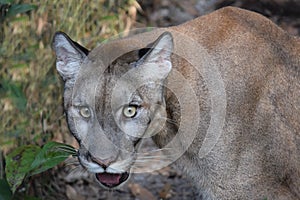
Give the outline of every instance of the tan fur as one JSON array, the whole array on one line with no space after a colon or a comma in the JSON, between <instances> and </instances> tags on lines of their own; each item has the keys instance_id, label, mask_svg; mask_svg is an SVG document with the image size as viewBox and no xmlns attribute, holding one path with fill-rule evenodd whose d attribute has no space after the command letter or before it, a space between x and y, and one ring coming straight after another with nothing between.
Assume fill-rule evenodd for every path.
<instances>
[{"instance_id":1,"label":"tan fur","mask_svg":"<svg viewBox=\"0 0 300 200\"><path fill-rule=\"evenodd\" d=\"M141 96L145 98L143 108L147 112L162 116L166 109L166 115L172 123L167 122L163 129L152 138L159 147L164 147L177 133L183 114L179 106L184 106L192 114L187 119L191 122L199 120L195 137L192 143L184 154L175 163L178 168L190 176L199 191L199 199L289 199L293 200L300 199L300 40L289 35L263 16L252 12L236 8L227 7L181 25L160 30L157 34L147 33L109 43L91 51L85 60L81 62L83 66L93 69L100 65L99 54L105 66L111 65L103 74L92 73L80 78L76 83L83 88L76 90L72 98L79 98L86 103L95 101L92 97L95 93L85 89L91 87L86 85L98 83L98 88L95 109L101 111L97 116L100 125L95 126L88 136L80 136L79 142L82 146L82 156L88 151L94 157L100 160L110 160L112 164L128 160L125 170L129 170L136 158L135 149L121 132L115 131L118 122L125 123L122 119L116 121L113 115L109 113L109 104L113 98L112 91L118 79L111 78L111 74L120 77L131 68L127 63L138 59L135 51L114 59L111 52L115 55L125 51L137 49L144 45L139 43L141 38L154 38L148 40L153 41L164 31L170 32L174 38L174 53L171 58L173 70L180 72L189 82L198 99L199 105L191 104L192 101L183 101L184 105L180 104L180 97L176 97L170 90L164 91L163 100L152 91L161 91L159 87L147 86L139 88L134 96ZM205 54L192 55L187 52L187 57L200 59L199 68L210 68L216 63L225 87L226 95L226 115L222 133L216 144L205 157L199 157L199 152L211 119L210 111L212 107L209 89L206 82L203 78L204 72L200 70L200 74L187 60L175 55L181 45L175 34L182 34L200 44L206 50L210 58L200 57ZM132 94L128 94L133 83L125 81L122 85L123 89L117 93L115 105L129 100ZM174 81L172 70L165 82L166 86L178 91L182 90L182 83ZM70 94L75 90L70 82L66 81L65 105L68 115L72 115L68 109L71 99ZM119 151L110 142L103 142L102 135L107 136L114 144L129 151ZM129 79L136 83L143 82L143 78L129 74ZM200 109L200 118L195 120L192 116L196 107ZM151 122L151 129L156 130L159 119L155 116L152 120L157 122ZM140 121L134 129L147 132ZM185 141L178 141L180 147L184 148ZM144 72L135 72L140 76ZM157 103L158 107L154 107L153 103ZM74 119L70 117L69 124ZM98 79L102 75L104 79ZM108 64L116 59L114 63Z\"/></svg>"}]
</instances>

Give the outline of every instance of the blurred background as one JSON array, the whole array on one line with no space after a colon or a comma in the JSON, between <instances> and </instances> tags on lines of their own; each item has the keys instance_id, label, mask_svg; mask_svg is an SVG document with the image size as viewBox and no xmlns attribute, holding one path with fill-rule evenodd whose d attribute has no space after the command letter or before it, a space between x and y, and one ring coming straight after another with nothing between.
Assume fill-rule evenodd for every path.
<instances>
[{"instance_id":1,"label":"blurred background","mask_svg":"<svg viewBox=\"0 0 300 200\"><path fill-rule=\"evenodd\" d=\"M63 0L0 0L0 131L0 178L4 177L4 156L18 146L29 144L43 145L47 141L53 140L66 143L76 147L77 143L69 133L66 124L62 106L62 85L55 68L55 58L51 46L52 38L55 32L59 30L66 32L73 39L89 49L94 48L103 41L121 32L127 32L131 29L151 26L162 27L176 25L205 14L222 7L230 5L240 7L258 12L269 18L291 34L300 35L300 0L263 0L259 1L251 0L151 0L79 0L75 1ZM127 186L119 190L109 191L102 190L90 175L83 171L71 160L53 169L30 178L19 190L17 196L32 199L138 199L142 200L159 199L193 199L196 192L182 174L171 167L168 167L156 172L134 176Z\"/></svg>"}]
</instances>

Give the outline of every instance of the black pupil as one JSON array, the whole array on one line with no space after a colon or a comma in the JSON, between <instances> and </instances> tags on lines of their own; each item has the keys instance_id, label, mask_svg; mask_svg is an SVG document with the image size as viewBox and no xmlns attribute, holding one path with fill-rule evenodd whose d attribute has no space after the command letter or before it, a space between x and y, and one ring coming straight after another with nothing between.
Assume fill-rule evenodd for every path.
<instances>
[{"instance_id":1,"label":"black pupil","mask_svg":"<svg viewBox=\"0 0 300 200\"><path fill-rule=\"evenodd\" d=\"M131 115L133 112L133 108L129 108L128 110Z\"/></svg>"},{"instance_id":2,"label":"black pupil","mask_svg":"<svg viewBox=\"0 0 300 200\"><path fill-rule=\"evenodd\" d=\"M89 111L86 107L83 111L84 116L85 115L89 115Z\"/></svg>"}]
</instances>

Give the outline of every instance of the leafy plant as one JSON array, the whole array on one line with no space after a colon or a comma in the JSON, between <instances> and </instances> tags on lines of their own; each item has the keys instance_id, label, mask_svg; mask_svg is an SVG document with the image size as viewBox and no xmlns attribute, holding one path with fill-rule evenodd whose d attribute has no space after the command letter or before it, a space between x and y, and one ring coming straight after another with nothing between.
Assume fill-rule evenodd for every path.
<instances>
[{"instance_id":1,"label":"leafy plant","mask_svg":"<svg viewBox=\"0 0 300 200\"><path fill-rule=\"evenodd\" d=\"M71 155L76 157L76 150L72 146L61 143L51 141L47 143L41 148L36 145L27 145L17 148L12 152L6 156L6 165L5 170L8 183L13 194L25 179L33 175L41 173L57 165L66 159Z\"/></svg>"},{"instance_id":2,"label":"leafy plant","mask_svg":"<svg viewBox=\"0 0 300 200\"><path fill-rule=\"evenodd\" d=\"M2 17L0 21L0 22L4 20L6 18L12 17L17 15L18 14L27 12L37 8L37 6L36 5L26 4L14 4L14 1L12 0L0 0L0 5L3 11Z\"/></svg>"},{"instance_id":3,"label":"leafy plant","mask_svg":"<svg viewBox=\"0 0 300 200\"><path fill-rule=\"evenodd\" d=\"M6 179L2 178L1 180L0 178L0 186L1 190L0 193L0 199L6 200L8 199L12 199L12 193L10 188L8 184Z\"/></svg>"}]
</instances>

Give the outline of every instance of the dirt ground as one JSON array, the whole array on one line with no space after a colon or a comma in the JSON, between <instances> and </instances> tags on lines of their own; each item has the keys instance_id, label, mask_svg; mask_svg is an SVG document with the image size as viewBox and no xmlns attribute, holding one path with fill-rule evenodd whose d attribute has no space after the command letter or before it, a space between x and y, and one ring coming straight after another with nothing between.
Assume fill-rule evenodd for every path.
<instances>
[{"instance_id":1,"label":"dirt ground","mask_svg":"<svg viewBox=\"0 0 300 200\"><path fill-rule=\"evenodd\" d=\"M111 199L116 200L120 199L125 200L151 200L155 199L190 200L195 198L196 191L189 181L180 171L176 171L172 166L167 167L161 170L152 173L142 174L137 174L133 175L128 183L120 189L109 191L101 188L96 181L93 175L90 175L81 168L75 158L67 161L64 165L35 177L29 182L33 185L31 193L45 199L95 200L102 200ZM167 26L179 24L185 21L189 20L223 6L230 5L241 7L256 11L266 16L293 35L299 35L300 31L300 12L293 6L280 6L272 4L263 4L262 1L224 1L212 1L218 3L205 9L201 9L200 1L194 0L180 1L182 0L154 0L152 1L139 1L142 9L137 19L136 27L142 24L149 24L153 26ZM154 144L149 143L150 146Z\"/></svg>"}]
</instances>

